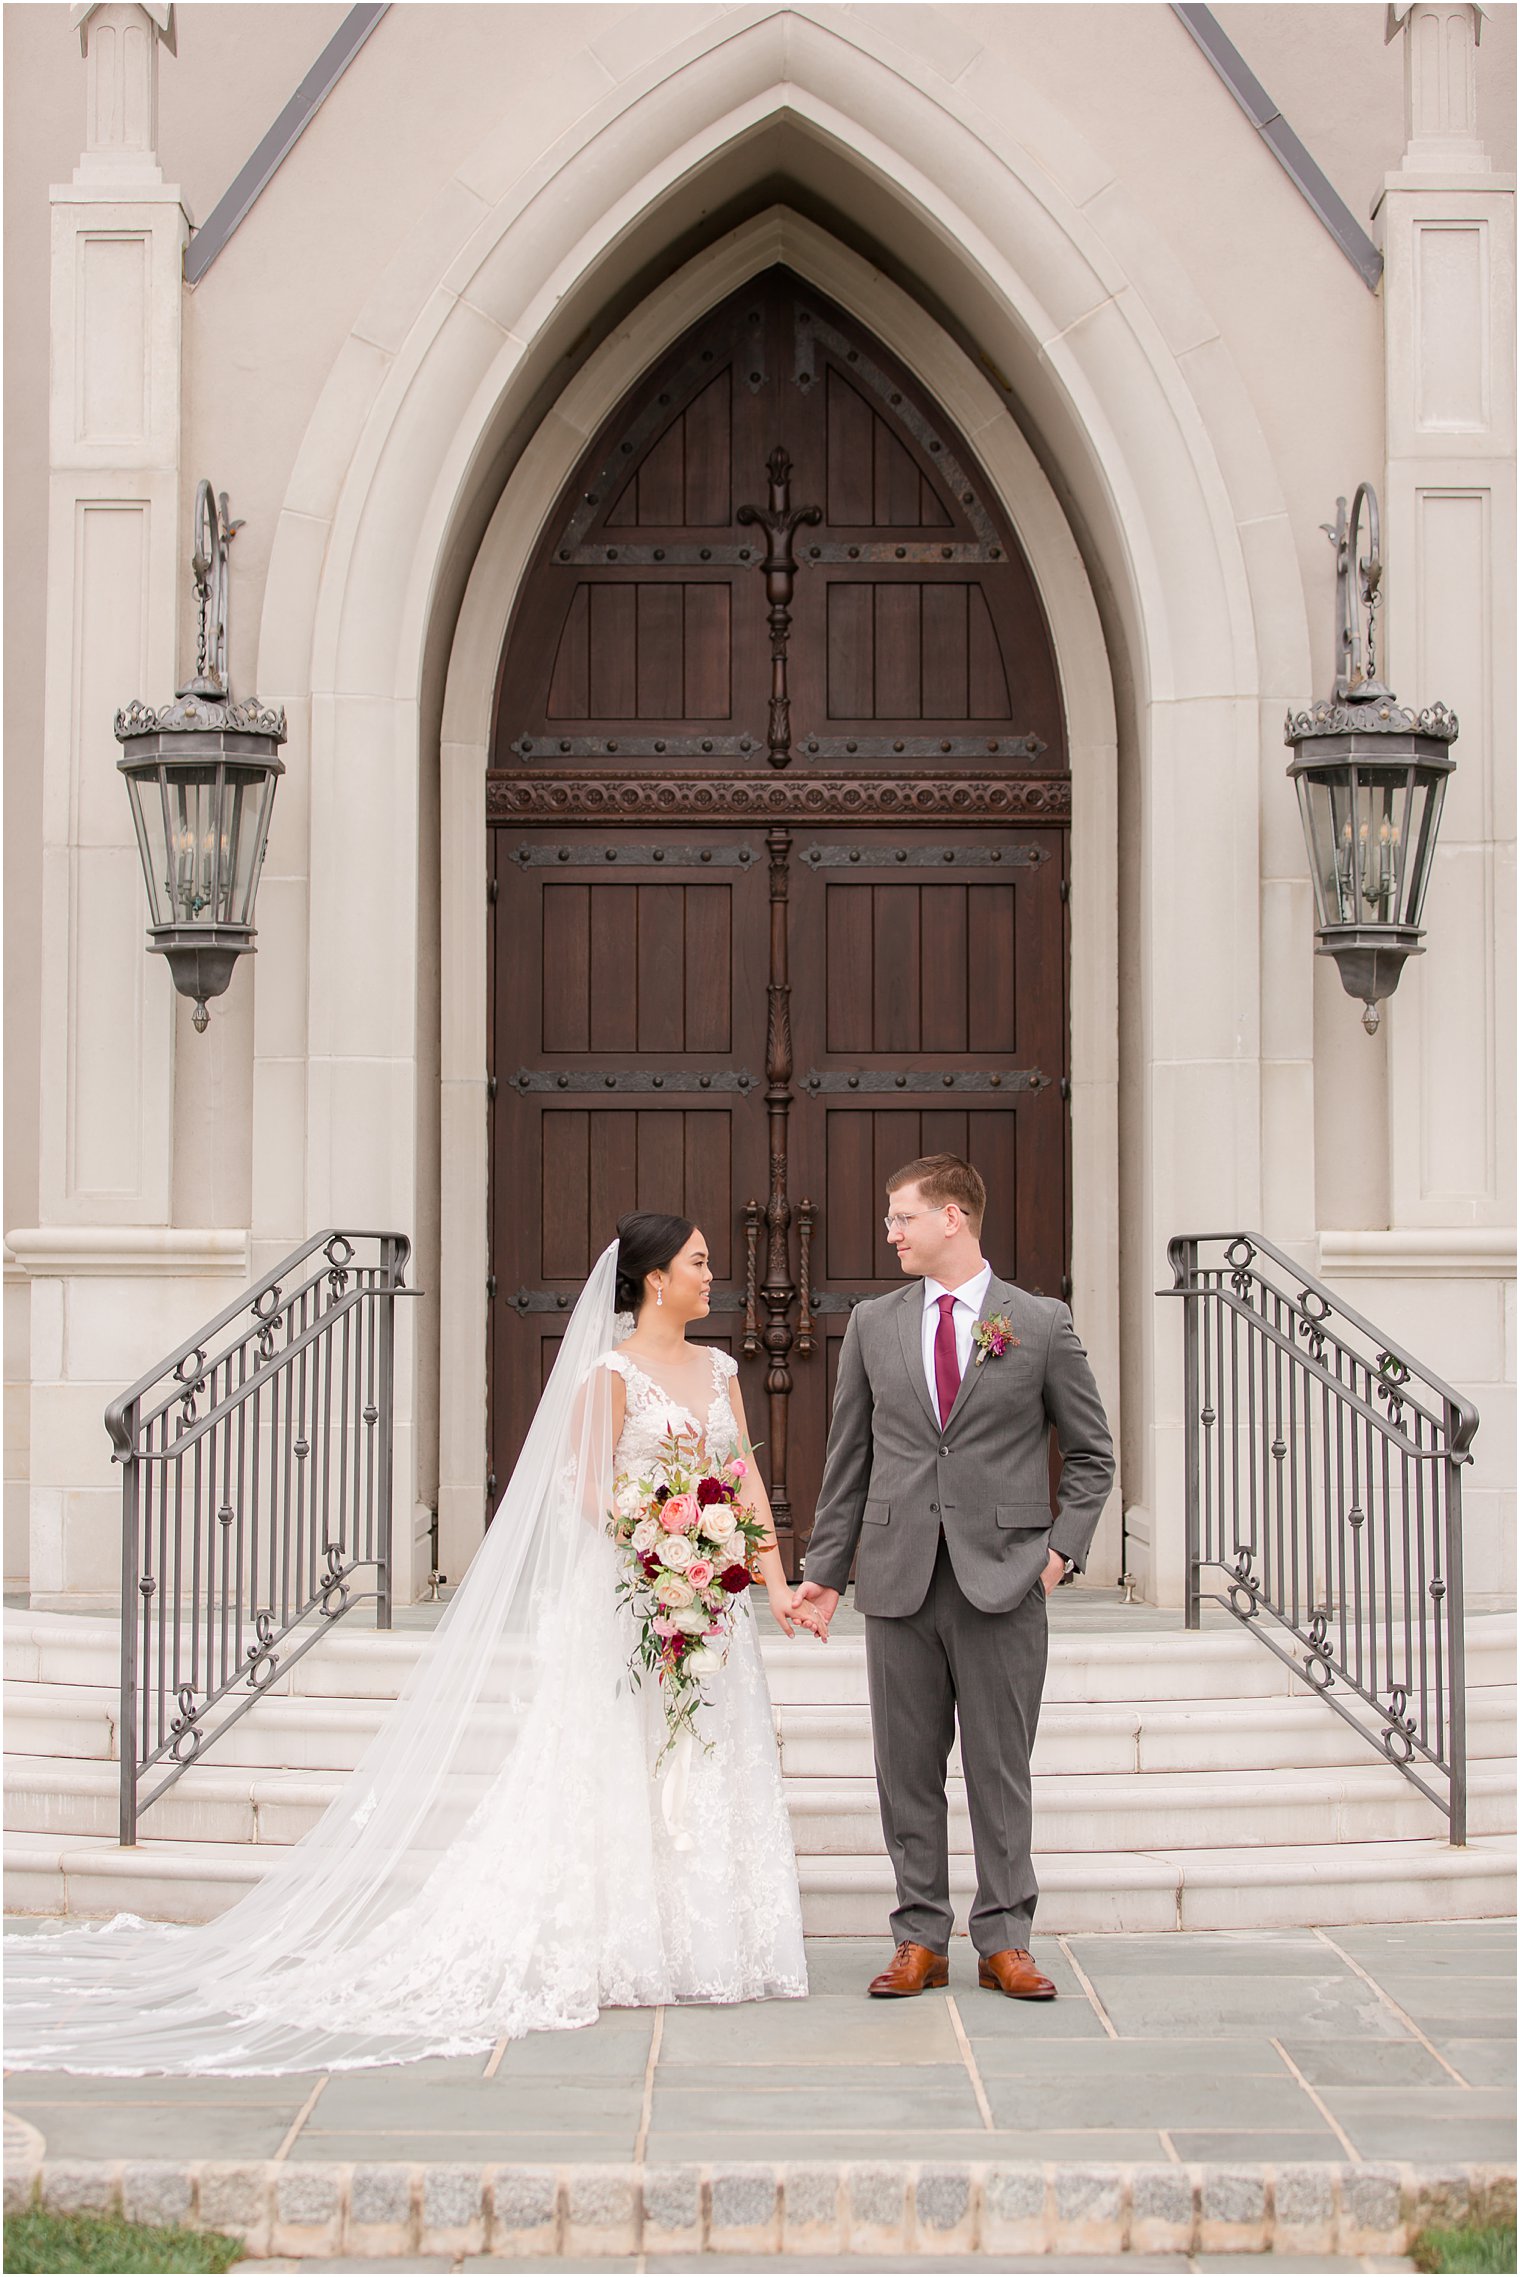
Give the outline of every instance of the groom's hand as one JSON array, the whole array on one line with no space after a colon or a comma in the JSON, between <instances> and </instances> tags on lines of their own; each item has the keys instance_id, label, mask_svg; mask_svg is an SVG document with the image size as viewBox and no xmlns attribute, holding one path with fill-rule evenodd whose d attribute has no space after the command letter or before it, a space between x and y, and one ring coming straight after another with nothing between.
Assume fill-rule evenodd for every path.
<instances>
[{"instance_id":1,"label":"groom's hand","mask_svg":"<svg viewBox=\"0 0 1520 2277\"><path fill-rule=\"evenodd\" d=\"M1061 1552L1052 1550L1048 1554L1046 1564L1042 1574L1042 1584L1047 1598L1058 1587L1064 1578L1066 1560Z\"/></svg>"},{"instance_id":2,"label":"groom's hand","mask_svg":"<svg viewBox=\"0 0 1520 2277\"><path fill-rule=\"evenodd\" d=\"M804 1580L796 1586L793 1599L794 1610L799 1609L804 1602L811 1604L822 1624L822 1633L826 1642L829 1625L840 1601L840 1592Z\"/></svg>"}]
</instances>

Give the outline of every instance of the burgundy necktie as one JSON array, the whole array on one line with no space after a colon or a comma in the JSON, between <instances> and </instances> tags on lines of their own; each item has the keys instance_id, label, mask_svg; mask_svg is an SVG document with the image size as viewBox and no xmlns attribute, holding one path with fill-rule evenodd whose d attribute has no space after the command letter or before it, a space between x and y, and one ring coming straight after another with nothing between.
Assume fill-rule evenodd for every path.
<instances>
[{"instance_id":1,"label":"burgundy necktie","mask_svg":"<svg viewBox=\"0 0 1520 2277\"><path fill-rule=\"evenodd\" d=\"M953 1294L945 1293L938 1300L940 1318L936 1329L934 1345L935 1381L942 1427L947 1424L960 1386L961 1377L953 1315L956 1300Z\"/></svg>"}]
</instances>

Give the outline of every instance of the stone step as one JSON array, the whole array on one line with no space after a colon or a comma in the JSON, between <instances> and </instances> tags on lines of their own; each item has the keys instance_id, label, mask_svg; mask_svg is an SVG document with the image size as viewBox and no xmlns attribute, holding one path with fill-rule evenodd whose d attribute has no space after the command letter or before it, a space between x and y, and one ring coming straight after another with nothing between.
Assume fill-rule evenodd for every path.
<instances>
[{"instance_id":1,"label":"stone step","mask_svg":"<svg viewBox=\"0 0 1520 2277\"><path fill-rule=\"evenodd\" d=\"M1036 1853L1042 1893L1038 1926L1047 1933L1094 1931L1151 1933L1183 1928L1270 1928L1358 1922L1506 1918L1513 1911L1516 1846L1511 1836L1480 1836L1460 1850L1437 1838L1393 1842L1154 1852L1138 1855ZM191 1922L213 1918L246 1891L279 1856L277 1848L146 1840L131 1850L97 1837L15 1834L6 1842L6 1910L102 1919L127 1910L151 1919ZM893 1896L890 1865L878 1850L874 1855L805 1857L799 1860L805 1927L811 1935L884 1936ZM952 1895L963 1927L972 1893L971 1860L957 1857L951 1867Z\"/></svg>"},{"instance_id":2,"label":"stone step","mask_svg":"<svg viewBox=\"0 0 1520 2277\"><path fill-rule=\"evenodd\" d=\"M1197 1770L1251 1771L1364 1763L1368 1741L1306 1688L1296 1695L1217 1702L1147 1700L1128 1708L1057 1701L1044 1707L1035 1752L1036 1771L1072 1773ZM389 1713L389 1701L287 1697L261 1700L214 1742L213 1763L250 1769L349 1770ZM24 1756L116 1761L119 1698L115 1688L9 1680L3 1692L9 1750ZM829 1704L780 1704L775 1711L785 1771L797 1777L866 1775L872 1770L870 1713L864 1701ZM1496 1685L1469 1692L1468 1743L1470 1761L1499 1759L1514 1753L1516 1688ZM508 1745L513 1722L502 1710L481 1710L482 1755L489 1759Z\"/></svg>"},{"instance_id":3,"label":"stone step","mask_svg":"<svg viewBox=\"0 0 1520 2277\"><path fill-rule=\"evenodd\" d=\"M1146 1700L1281 1698L1306 1689L1305 1682L1256 1639L1237 1626L1190 1633L1177 1629L1052 1633L1045 1702L1129 1705ZM427 1641L427 1633L410 1630L380 1634L339 1627L270 1684L270 1695L319 1699L392 1698ZM114 1622L90 1616L7 1611L4 1626L7 1671L17 1680L111 1687L119 1669L119 1632ZM823 1647L811 1640L764 1636L763 1651L773 1699L781 1706L860 1703L866 1696L863 1638L840 1634ZM1471 1615L1467 1625L1467 1683L1473 1689L1516 1682L1516 1615Z\"/></svg>"},{"instance_id":4,"label":"stone step","mask_svg":"<svg viewBox=\"0 0 1520 2277\"><path fill-rule=\"evenodd\" d=\"M1350 1766L1273 1772L1244 1779L1236 1772L1036 1773L1033 1782L1036 1840L1056 1852L1133 1852L1412 1839L1437 1834L1444 1822L1437 1808L1389 1764L1372 1759ZM289 1845L304 1836L339 1790L344 1774L328 1771L248 1770L211 1760L191 1767L144 1815L143 1830L153 1838L254 1845ZM4 1762L6 1831L92 1836L110 1835L117 1825L118 1775L110 1763L8 1754ZM785 1786L799 1854L866 1853L880 1844L880 1821L874 1777L788 1777ZM1515 1768L1512 1760L1469 1767L1469 1824L1475 1833L1508 1833L1515 1827ZM951 1784L950 1845L956 1853L970 1853L971 1841L963 1781ZM483 1792L488 1779L483 1772L467 1780L471 1792Z\"/></svg>"}]
</instances>

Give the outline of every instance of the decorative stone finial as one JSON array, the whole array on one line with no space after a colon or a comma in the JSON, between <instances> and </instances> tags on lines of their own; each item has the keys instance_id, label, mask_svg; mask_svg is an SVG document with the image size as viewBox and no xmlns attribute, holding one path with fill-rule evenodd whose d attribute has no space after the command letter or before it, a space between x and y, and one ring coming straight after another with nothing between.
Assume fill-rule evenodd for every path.
<instances>
[{"instance_id":1,"label":"decorative stone finial","mask_svg":"<svg viewBox=\"0 0 1520 2277\"><path fill-rule=\"evenodd\" d=\"M87 68L87 110L85 147L72 179L79 185L157 186L163 179L157 160L158 49L161 42L175 52L173 0L106 0L70 8L70 24L78 30Z\"/></svg>"},{"instance_id":2,"label":"decorative stone finial","mask_svg":"<svg viewBox=\"0 0 1520 2277\"><path fill-rule=\"evenodd\" d=\"M1477 128L1476 49L1480 40L1484 8L1473 0L1396 0L1388 9L1387 40L1403 33L1405 48L1406 146L1400 170L1405 173L1480 173L1492 171Z\"/></svg>"}]
</instances>

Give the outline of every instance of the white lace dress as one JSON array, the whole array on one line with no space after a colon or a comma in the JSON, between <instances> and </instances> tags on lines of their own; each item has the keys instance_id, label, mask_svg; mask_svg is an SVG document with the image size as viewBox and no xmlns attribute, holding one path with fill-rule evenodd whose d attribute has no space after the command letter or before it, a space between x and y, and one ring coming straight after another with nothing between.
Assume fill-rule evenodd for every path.
<instances>
[{"instance_id":1,"label":"white lace dress","mask_svg":"<svg viewBox=\"0 0 1520 2277\"><path fill-rule=\"evenodd\" d=\"M360 2013L371 2030L404 2017L408 2031L432 2030L437 2053L464 2052L528 2032L591 2025L602 2007L803 1997L807 1990L798 1883L769 1696L749 1597L737 1600L725 1664L705 1680L698 1735L711 1746L691 1748L677 1823L669 1824L655 1765L666 1733L657 1683L632 1683L633 1617L615 1598L621 1556L605 1533L586 1526L571 1586L551 1611L540 1653L540 1677L507 1760L419 1897L387 1922L357 1967L350 1955L341 2002L345 2022ZM677 1405L624 1354L605 1356L626 1382L626 1418L614 1459L618 1472L654 1471L669 1427L700 1428L711 1464L737 1454L740 1441L727 1390L736 1363L714 1350L712 1402L702 1420Z\"/></svg>"}]
</instances>

